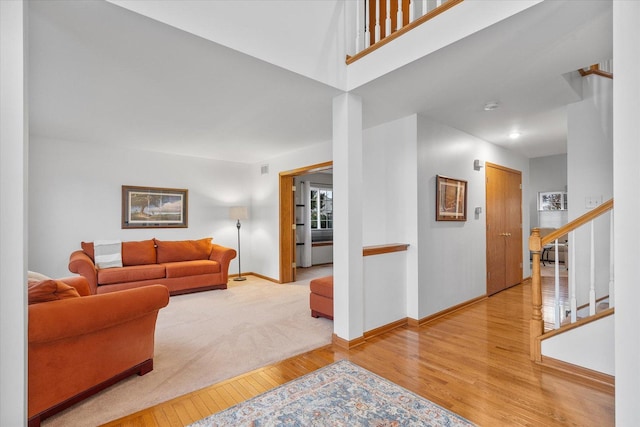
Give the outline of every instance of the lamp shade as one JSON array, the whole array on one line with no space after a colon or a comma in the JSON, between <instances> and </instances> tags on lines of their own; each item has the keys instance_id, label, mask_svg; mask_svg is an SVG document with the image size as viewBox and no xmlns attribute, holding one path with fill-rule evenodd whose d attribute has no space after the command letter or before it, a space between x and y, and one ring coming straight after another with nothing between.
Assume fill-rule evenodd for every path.
<instances>
[{"instance_id":1,"label":"lamp shade","mask_svg":"<svg viewBox=\"0 0 640 427\"><path fill-rule=\"evenodd\" d=\"M229 218L235 220L244 220L248 219L248 208L245 206L237 206L235 207L231 207L229 213Z\"/></svg>"}]
</instances>

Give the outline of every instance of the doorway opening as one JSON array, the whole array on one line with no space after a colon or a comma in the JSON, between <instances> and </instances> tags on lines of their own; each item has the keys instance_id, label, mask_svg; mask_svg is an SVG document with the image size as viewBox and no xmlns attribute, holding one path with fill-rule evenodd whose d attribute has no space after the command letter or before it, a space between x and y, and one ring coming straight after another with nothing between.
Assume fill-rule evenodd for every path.
<instances>
[{"instance_id":1,"label":"doorway opening","mask_svg":"<svg viewBox=\"0 0 640 427\"><path fill-rule=\"evenodd\" d=\"M303 246L297 243L311 244L308 242L300 242L303 229L309 230L309 225L310 216L306 216L307 222L303 219L302 213L307 211L310 200L306 203L299 193L301 186L296 178L316 174L331 174L333 162L330 161L279 173L280 210L280 283L288 283L296 281L296 273L297 263L302 251ZM320 221L320 217L315 217L315 224L327 230L329 223ZM332 250L332 247L324 250Z\"/></svg>"}]
</instances>

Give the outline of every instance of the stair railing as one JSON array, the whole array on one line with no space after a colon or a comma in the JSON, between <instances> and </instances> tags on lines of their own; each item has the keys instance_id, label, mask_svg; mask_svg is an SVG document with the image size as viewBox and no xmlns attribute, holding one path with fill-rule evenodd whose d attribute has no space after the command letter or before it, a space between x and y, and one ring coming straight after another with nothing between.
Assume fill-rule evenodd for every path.
<instances>
[{"instance_id":1,"label":"stair railing","mask_svg":"<svg viewBox=\"0 0 640 427\"><path fill-rule=\"evenodd\" d=\"M559 277L558 239L565 235L569 236L568 254L565 262L568 268L576 269L574 232L581 227L590 226L589 249L590 260L589 271L589 316L596 314L596 304L595 235L594 220L611 211L609 241L610 245L609 264L609 307L614 307L614 294L613 227L613 198L562 227L541 238L539 228L533 229L529 239L529 246L532 256L532 274L531 278L532 294L532 317L530 323L530 349L531 359L535 361L541 361L540 337L545 333L544 326L542 292L540 266L542 249L546 246L552 244L555 252L555 287L554 310L554 324L557 329L565 317L564 305L560 304ZM570 320L572 324L577 321L578 305L577 307L576 274L569 274Z\"/></svg>"},{"instance_id":2,"label":"stair railing","mask_svg":"<svg viewBox=\"0 0 640 427\"><path fill-rule=\"evenodd\" d=\"M429 20L463 1L464 0L364 0L356 9L356 30L355 49L356 53L352 56L347 56L347 64L351 63L414 28Z\"/></svg>"}]
</instances>

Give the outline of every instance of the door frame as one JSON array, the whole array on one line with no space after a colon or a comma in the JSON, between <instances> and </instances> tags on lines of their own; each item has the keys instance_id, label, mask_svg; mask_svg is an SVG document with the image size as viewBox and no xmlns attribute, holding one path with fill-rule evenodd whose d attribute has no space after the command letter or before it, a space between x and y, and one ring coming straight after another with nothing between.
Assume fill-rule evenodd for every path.
<instances>
[{"instance_id":1,"label":"door frame","mask_svg":"<svg viewBox=\"0 0 640 427\"><path fill-rule=\"evenodd\" d=\"M295 223L295 212L293 192L294 192L294 179L295 177L309 174L332 168L333 160L321 163L307 166L279 173L279 204L280 252L279 256L280 262L280 272L279 283L287 283L294 282L296 278L296 266Z\"/></svg>"}]
</instances>

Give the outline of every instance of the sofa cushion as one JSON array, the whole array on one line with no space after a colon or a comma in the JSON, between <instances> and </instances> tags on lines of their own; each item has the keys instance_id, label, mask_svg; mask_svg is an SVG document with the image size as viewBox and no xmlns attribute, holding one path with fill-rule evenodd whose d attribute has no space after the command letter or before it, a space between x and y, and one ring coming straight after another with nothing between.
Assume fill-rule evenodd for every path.
<instances>
[{"instance_id":1,"label":"sofa cushion","mask_svg":"<svg viewBox=\"0 0 640 427\"><path fill-rule=\"evenodd\" d=\"M80 297L80 296L76 289L59 280L48 279L40 281L31 280L28 284L28 304L33 304L64 299Z\"/></svg>"},{"instance_id":2,"label":"sofa cushion","mask_svg":"<svg viewBox=\"0 0 640 427\"><path fill-rule=\"evenodd\" d=\"M103 285L128 282L148 280L165 278L165 269L164 265L154 264L149 265L127 266L128 267L117 268L98 270L98 285Z\"/></svg>"},{"instance_id":3,"label":"sofa cushion","mask_svg":"<svg viewBox=\"0 0 640 427\"><path fill-rule=\"evenodd\" d=\"M333 299L333 276L327 276L325 277L318 278L310 281L310 291L315 294L323 296L329 298Z\"/></svg>"},{"instance_id":4,"label":"sofa cushion","mask_svg":"<svg viewBox=\"0 0 640 427\"><path fill-rule=\"evenodd\" d=\"M166 267L166 277L170 278L190 276L206 274L211 274L220 273L221 267L218 262L209 260L196 260L194 261L186 261L162 264Z\"/></svg>"},{"instance_id":5,"label":"sofa cushion","mask_svg":"<svg viewBox=\"0 0 640 427\"><path fill-rule=\"evenodd\" d=\"M155 243L153 239L149 239L151 240L122 242L122 260L124 266L128 266L152 264L156 264L156 254Z\"/></svg>"},{"instance_id":6,"label":"sofa cushion","mask_svg":"<svg viewBox=\"0 0 640 427\"><path fill-rule=\"evenodd\" d=\"M209 258L212 250L211 237L203 239L197 240L169 241L161 241L154 238L157 248L157 263L166 263L182 261L205 260Z\"/></svg>"}]
</instances>

